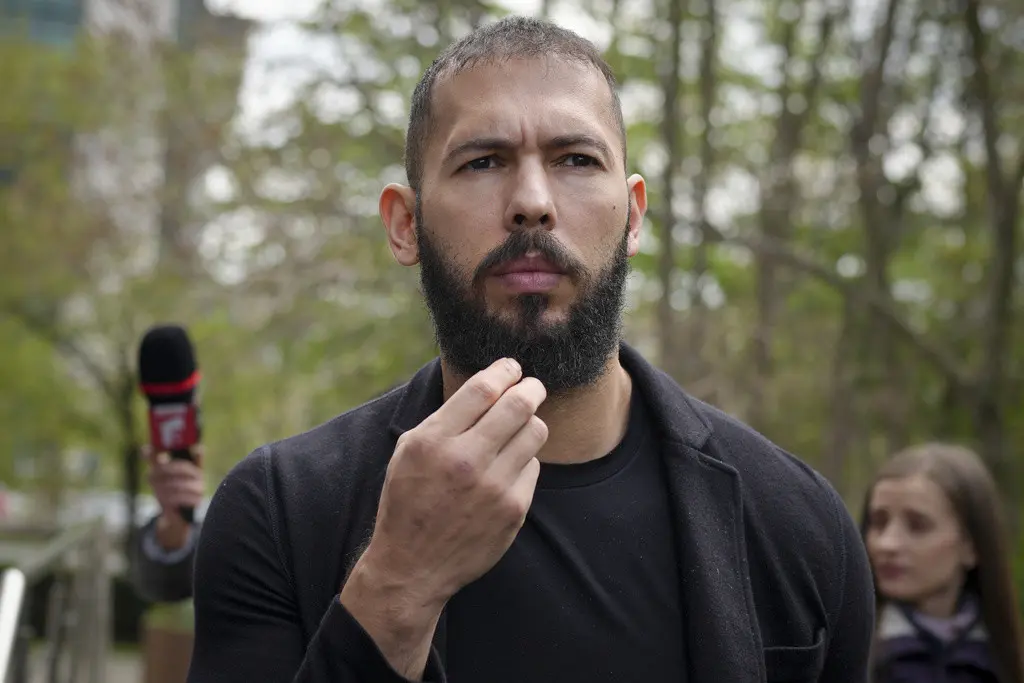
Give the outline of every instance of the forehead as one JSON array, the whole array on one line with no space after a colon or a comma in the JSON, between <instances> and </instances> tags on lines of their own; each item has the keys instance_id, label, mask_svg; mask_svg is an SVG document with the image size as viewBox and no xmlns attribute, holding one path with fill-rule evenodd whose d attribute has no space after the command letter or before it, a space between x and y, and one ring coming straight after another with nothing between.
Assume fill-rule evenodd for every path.
<instances>
[{"instance_id":1,"label":"forehead","mask_svg":"<svg viewBox=\"0 0 1024 683\"><path fill-rule=\"evenodd\" d=\"M432 100L432 129L426 149L427 164L438 162L446 150L468 139L485 136L507 138L517 144L543 144L545 138L578 134L598 137L621 158L623 143L613 104L613 94L603 74L593 65L555 57L531 59L506 59L481 63L450 76L442 76L435 85Z\"/></svg>"},{"instance_id":2,"label":"forehead","mask_svg":"<svg viewBox=\"0 0 1024 683\"><path fill-rule=\"evenodd\" d=\"M942 489L928 477L919 474L906 477L882 480L877 483L873 492L871 504L872 508L887 507L911 508L936 515L954 515L952 505Z\"/></svg>"}]
</instances>

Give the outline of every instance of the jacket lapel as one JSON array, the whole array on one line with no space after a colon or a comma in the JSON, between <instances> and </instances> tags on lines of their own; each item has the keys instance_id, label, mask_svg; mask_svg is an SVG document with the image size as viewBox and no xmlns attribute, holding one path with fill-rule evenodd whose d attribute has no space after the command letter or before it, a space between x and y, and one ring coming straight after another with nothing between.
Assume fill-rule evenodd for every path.
<instances>
[{"instance_id":1,"label":"jacket lapel","mask_svg":"<svg viewBox=\"0 0 1024 683\"><path fill-rule=\"evenodd\" d=\"M738 474L734 470L682 444L665 444L666 468L670 497L679 513L676 522L676 536L682 580L681 588L686 638L686 655L690 665L690 681L697 683L728 681L732 683L760 683L765 680L760 636L753 616L754 610L743 538L742 513Z\"/></svg>"},{"instance_id":2,"label":"jacket lapel","mask_svg":"<svg viewBox=\"0 0 1024 683\"><path fill-rule=\"evenodd\" d=\"M733 467L701 451L711 434L711 429L675 382L649 364L627 346L622 346L621 360L634 379L634 386L643 393L660 428L670 499L676 511L675 530L681 576L681 592L690 683L762 683L766 680L760 635L756 620L744 539L743 508L739 474Z\"/></svg>"}]
</instances>

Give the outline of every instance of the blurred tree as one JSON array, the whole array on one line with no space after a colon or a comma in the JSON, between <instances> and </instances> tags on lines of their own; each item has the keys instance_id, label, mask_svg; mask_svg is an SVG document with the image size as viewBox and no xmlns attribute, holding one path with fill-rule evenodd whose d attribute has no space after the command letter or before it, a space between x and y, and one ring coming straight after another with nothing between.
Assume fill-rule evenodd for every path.
<instances>
[{"instance_id":1,"label":"blurred tree","mask_svg":"<svg viewBox=\"0 0 1024 683\"><path fill-rule=\"evenodd\" d=\"M1024 165L1024 75L1019 66L1024 11L1014 3L971 0L657 0L563 0L539 3L538 11L594 37L619 76L630 142L629 170L648 177L651 210L629 287L628 337L697 395L735 413L820 469L854 502L877 464L903 444L936 438L964 441L980 449L1004 488L1015 518L1022 516L1020 443L1024 443L1024 345L1013 342L1022 333L1020 210ZM265 116L229 119L238 72L196 67L167 44L158 95L148 95L131 64L112 64L100 46L82 49L96 58L64 63L50 53L0 60L0 76L13 94L0 101L0 135L18 176L0 192L0 215L6 224L0 301L21 354L0 364L25 404L0 416L15 421L46 399L50 386L99 387L115 404L141 410L129 378L136 339L149 323L173 318L190 325L204 367L211 477L215 479L255 445L307 428L400 382L436 351L412 271L393 264L376 216L377 195L385 182L405 179L402 158L408 99L418 78L442 45L506 11L500 4L474 0L327 2L301 29L304 53L271 70L295 95ZM161 162L114 163L109 192L85 201L65 177L68 131L102 131L151 100L150 110L177 142L163 150L163 167L174 170L153 201ZM60 441L120 439L130 415L71 398L39 410L40 424L20 433L45 435L51 421L68 426ZM153 131L121 125L100 159L150 150ZM41 339L50 341L68 363L49 372ZM57 102L40 118L38 101Z\"/></svg>"},{"instance_id":2,"label":"blurred tree","mask_svg":"<svg viewBox=\"0 0 1024 683\"><path fill-rule=\"evenodd\" d=\"M200 142L175 134L161 136L161 121L191 119L224 125L234 111L223 100L234 101L238 86L242 53L234 50L235 75L211 87L210 65L231 58L227 50L199 51L158 32L160 8L127 0L103 16L106 25L82 32L76 44L60 51L15 37L2 43L6 89L0 135L6 156L0 165L11 169L9 180L0 190L0 214L4 220L3 267L11 276L0 287L0 313L17 328L12 332L23 344L25 336L46 343L62 362L65 384L76 390L75 419L38 427L49 429L41 453L54 453L55 465L45 468L60 482L63 452L84 442L120 456L108 473L123 472L130 517L138 488L138 404L134 366L137 341L144 328L163 317L195 316L194 299L203 300L203 281L180 260L168 266L153 257L168 240L165 216L188 194L181 189L194 181L196 164L182 172L166 161L182 159L182 149L204 152L217 148L211 137ZM32 396L36 369L12 363L12 396ZM182 102L199 84L208 91L201 100L191 97L186 108ZM209 97L216 88L220 98Z\"/></svg>"}]
</instances>

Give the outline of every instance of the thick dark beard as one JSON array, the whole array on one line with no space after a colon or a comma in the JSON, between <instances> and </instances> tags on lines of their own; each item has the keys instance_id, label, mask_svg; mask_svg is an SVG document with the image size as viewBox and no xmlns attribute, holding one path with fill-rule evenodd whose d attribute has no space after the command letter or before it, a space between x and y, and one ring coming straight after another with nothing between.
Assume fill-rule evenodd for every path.
<instances>
[{"instance_id":1,"label":"thick dark beard","mask_svg":"<svg viewBox=\"0 0 1024 683\"><path fill-rule=\"evenodd\" d=\"M425 226L417 200L416 217L422 289L434 324L436 339L445 362L457 373L467 377L487 367L501 357L512 357L521 364L525 375L540 379L550 396L561 395L593 384L604 373L609 359L617 353L621 337L625 282L629 272L628 253L628 223L609 265L595 276L589 276L585 268L546 229L515 231L480 263L469 285L433 240L432 232ZM565 321L556 324L542 323L541 318L549 303L547 295L531 294L518 297L519 309L514 320L505 320L488 312L483 297L483 279L494 266L523 256L533 249L567 273L577 285L578 299L571 305Z\"/></svg>"}]
</instances>

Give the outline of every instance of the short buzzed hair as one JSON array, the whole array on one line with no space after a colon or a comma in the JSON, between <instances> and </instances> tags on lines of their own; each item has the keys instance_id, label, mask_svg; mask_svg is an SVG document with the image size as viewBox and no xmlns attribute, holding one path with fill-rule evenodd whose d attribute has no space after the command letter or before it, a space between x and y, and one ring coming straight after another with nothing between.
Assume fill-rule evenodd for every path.
<instances>
[{"instance_id":1,"label":"short buzzed hair","mask_svg":"<svg viewBox=\"0 0 1024 683\"><path fill-rule=\"evenodd\" d=\"M598 69L604 77L611 92L613 112L622 138L622 149L625 154L625 127L614 74L594 44L573 32L541 19L514 16L508 17L479 29L449 46L426 70L413 92L405 148L405 167L410 186L418 191L422 177L424 153L432 126L432 98L434 86L440 78L454 76L479 64L514 59L531 59L551 56L592 66Z\"/></svg>"}]
</instances>

